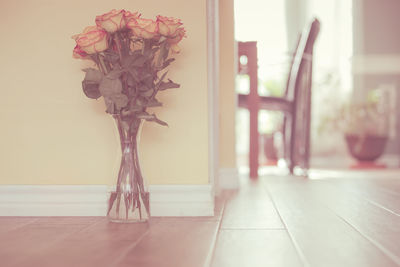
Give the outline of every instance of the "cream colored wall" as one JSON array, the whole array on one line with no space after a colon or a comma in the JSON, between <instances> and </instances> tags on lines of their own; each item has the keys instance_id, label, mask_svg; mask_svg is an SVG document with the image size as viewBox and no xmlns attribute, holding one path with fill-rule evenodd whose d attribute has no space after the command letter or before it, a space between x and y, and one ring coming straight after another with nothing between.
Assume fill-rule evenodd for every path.
<instances>
[{"instance_id":1,"label":"cream colored wall","mask_svg":"<svg viewBox=\"0 0 400 267\"><path fill-rule=\"evenodd\" d=\"M181 88L163 93L160 97L165 106L156 110L158 116L169 123L169 129L148 122L143 129L141 148L143 171L151 184L208 184L208 140L207 97L206 1L190 0L176 0L162 1L156 0L138 1L116 0L112 1L100 0L79 1L75 0L15 0L0 2L0 32L1 36L0 63L0 122L1 126L0 141L0 184L106 184L116 178L113 172L118 146L111 117L104 112L105 108L102 100L97 101L85 98L81 90L84 62L71 58L74 42L69 36L81 32L85 26L93 25L95 16L106 12L114 8L140 11L144 17L154 17L158 14L182 18L189 37L182 42L182 50L169 73L172 79L181 84Z\"/></svg>"},{"instance_id":2,"label":"cream colored wall","mask_svg":"<svg viewBox=\"0 0 400 267\"><path fill-rule=\"evenodd\" d=\"M235 135L235 119L236 105L235 82L236 65L235 61L236 53L234 37L234 19L233 0L220 0L219 10L220 22L220 90L219 94L220 122L220 134L219 138L220 142L220 168L236 168Z\"/></svg>"}]
</instances>

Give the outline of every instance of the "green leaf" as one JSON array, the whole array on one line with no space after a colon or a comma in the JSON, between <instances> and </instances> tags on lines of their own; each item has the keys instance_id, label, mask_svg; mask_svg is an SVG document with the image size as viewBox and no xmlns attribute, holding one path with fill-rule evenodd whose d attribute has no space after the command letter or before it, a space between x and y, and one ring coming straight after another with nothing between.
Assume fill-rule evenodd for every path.
<instances>
[{"instance_id":1,"label":"green leaf","mask_svg":"<svg viewBox=\"0 0 400 267\"><path fill-rule=\"evenodd\" d=\"M162 70L163 69L169 66L175 59L174 58L170 58L166 60L165 60L162 66Z\"/></svg>"},{"instance_id":2,"label":"green leaf","mask_svg":"<svg viewBox=\"0 0 400 267\"><path fill-rule=\"evenodd\" d=\"M115 114L114 104L112 100L107 98L108 97L104 97L104 99L106 106L106 112L110 114Z\"/></svg>"},{"instance_id":3,"label":"green leaf","mask_svg":"<svg viewBox=\"0 0 400 267\"><path fill-rule=\"evenodd\" d=\"M97 99L102 96L99 90L99 84L97 83L84 80L82 82L82 88L84 92L85 95L89 98L93 99Z\"/></svg>"},{"instance_id":4,"label":"green leaf","mask_svg":"<svg viewBox=\"0 0 400 267\"><path fill-rule=\"evenodd\" d=\"M142 84L141 84L137 86L137 88L140 92L144 92L148 90L148 87L146 85Z\"/></svg>"},{"instance_id":5,"label":"green leaf","mask_svg":"<svg viewBox=\"0 0 400 267\"><path fill-rule=\"evenodd\" d=\"M125 109L121 111L121 114L124 116L131 116L137 113L138 112L142 111L142 107L137 106L133 106L131 105L128 110Z\"/></svg>"},{"instance_id":6,"label":"green leaf","mask_svg":"<svg viewBox=\"0 0 400 267\"><path fill-rule=\"evenodd\" d=\"M175 83L170 80L167 81L169 82L161 82L161 84L159 86L159 90L164 90L174 88L179 88L180 86L179 84Z\"/></svg>"},{"instance_id":7,"label":"green leaf","mask_svg":"<svg viewBox=\"0 0 400 267\"><path fill-rule=\"evenodd\" d=\"M152 118L153 117L152 119L148 119L147 121L153 121L163 126L168 126L166 127L170 126L165 122L157 118L155 114L151 114Z\"/></svg>"},{"instance_id":8,"label":"green leaf","mask_svg":"<svg viewBox=\"0 0 400 267\"><path fill-rule=\"evenodd\" d=\"M84 80L82 82L82 88L84 92L85 95L89 98L94 99L98 99L101 95L100 91L99 90L99 84L102 79L103 75L100 71L97 70L92 68L82 70L86 72Z\"/></svg>"},{"instance_id":9,"label":"green leaf","mask_svg":"<svg viewBox=\"0 0 400 267\"><path fill-rule=\"evenodd\" d=\"M141 119L145 119L147 121L152 121L157 123L163 126L167 126L169 125L165 122L157 118L155 114L150 114L146 112L142 112L138 114L137 117Z\"/></svg>"},{"instance_id":10,"label":"green leaf","mask_svg":"<svg viewBox=\"0 0 400 267\"><path fill-rule=\"evenodd\" d=\"M84 79L88 81L100 83L101 79L102 81L103 76L102 72L96 69L92 68L86 68L82 70L86 73Z\"/></svg>"},{"instance_id":11,"label":"green leaf","mask_svg":"<svg viewBox=\"0 0 400 267\"><path fill-rule=\"evenodd\" d=\"M146 87L150 88L154 87L154 79L153 75L149 73L149 74L144 75L142 82L143 80L143 82L146 86Z\"/></svg>"},{"instance_id":12,"label":"green leaf","mask_svg":"<svg viewBox=\"0 0 400 267\"><path fill-rule=\"evenodd\" d=\"M169 125L165 122L157 118L156 117L154 121L159 124L163 126L165 126L169 127Z\"/></svg>"},{"instance_id":13,"label":"green leaf","mask_svg":"<svg viewBox=\"0 0 400 267\"><path fill-rule=\"evenodd\" d=\"M145 112L141 112L137 114L137 118L141 119L150 120L150 119L154 119L154 115L150 115L149 113Z\"/></svg>"},{"instance_id":14,"label":"green leaf","mask_svg":"<svg viewBox=\"0 0 400 267\"><path fill-rule=\"evenodd\" d=\"M143 99L143 97L138 97L136 100L136 105L141 107L145 107L146 101L147 100Z\"/></svg>"},{"instance_id":15,"label":"green leaf","mask_svg":"<svg viewBox=\"0 0 400 267\"><path fill-rule=\"evenodd\" d=\"M136 69L129 69L128 72L131 76L136 82L140 82L140 77Z\"/></svg>"},{"instance_id":16,"label":"green leaf","mask_svg":"<svg viewBox=\"0 0 400 267\"><path fill-rule=\"evenodd\" d=\"M162 83L164 79L168 72L168 71L164 72L163 74L159 80L158 84L157 85L158 87L161 83L161 81Z\"/></svg>"},{"instance_id":17,"label":"green leaf","mask_svg":"<svg viewBox=\"0 0 400 267\"><path fill-rule=\"evenodd\" d=\"M133 54L123 58L122 59L121 61L123 69L124 68L129 68L138 57L140 57L140 54L138 53L133 53Z\"/></svg>"},{"instance_id":18,"label":"green leaf","mask_svg":"<svg viewBox=\"0 0 400 267\"><path fill-rule=\"evenodd\" d=\"M163 61L163 62L167 59L169 52L169 50L168 43L165 41L161 43L160 48L160 52L159 56Z\"/></svg>"},{"instance_id":19,"label":"green leaf","mask_svg":"<svg viewBox=\"0 0 400 267\"><path fill-rule=\"evenodd\" d=\"M136 85L136 82L134 78L130 72L129 71L126 75L127 79L126 80L128 86L133 87Z\"/></svg>"},{"instance_id":20,"label":"green leaf","mask_svg":"<svg viewBox=\"0 0 400 267\"><path fill-rule=\"evenodd\" d=\"M154 89L146 89L148 90L142 91L141 90L140 95L147 98L152 96L154 92Z\"/></svg>"},{"instance_id":21,"label":"green leaf","mask_svg":"<svg viewBox=\"0 0 400 267\"><path fill-rule=\"evenodd\" d=\"M120 69L115 69L111 71L105 76L109 79L117 79L121 76L124 71Z\"/></svg>"},{"instance_id":22,"label":"green leaf","mask_svg":"<svg viewBox=\"0 0 400 267\"><path fill-rule=\"evenodd\" d=\"M106 77L104 77L101 81L99 88L99 89L101 93L104 97L110 97L115 94L118 94L122 92L122 84L120 80L121 79L110 79Z\"/></svg>"},{"instance_id":23,"label":"green leaf","mask_svg":"<svg viewBox=\"0 0 400 267\"><path fill-rule=\"evenodd\" d=\"M144 54L146 57L150 58L154 58L155 54L159 49L159 47L154 47L154 48L146 50Z\"/></svg>"},{"instance_id":24,"label":"green leaf","mask_svg":"<svg viewBox=\"0 0 400 267\"><path fill-rule=\"evenodd\" d=\"M137 67L143 67L144 63L147 61L147 57L143 55L139 55L130 65L130 66Z\"/></svg>"},{"instance_id":25,"label":"green leaf","mask_svg":"<svg viewBox=\"0 0 400 267\"><path fill-rule=\"evenodd\" d=\"M158 107L162 106L162 103L156 100L156 99L152 99L147 103L144 105L147 107Z\"/></svg>"},{"instance_id":26,"label":"green leaf","mask_svg":"<svg viewBox=\"0 0 400 267\"><path fill-rule=\"evenodd\" d=\"M129 101L127 96L126 95L121 93L122 94L115 94L110 97L110 98L114 103L117 109L117 110L121 110L122 108L126 107Z\"/></svg>"},{"instance_id":27,"label":"green leaf","mask_svg":"<svg viewBox=\"0 0 400 267\"><path fill-rule=\"evenodd\" d=\"M105 51L103 52L105 56L105 58L106 60L112 63L116 63L119 59L119 57L118 53L111 51Z\"/></svg>"}]
</instances>

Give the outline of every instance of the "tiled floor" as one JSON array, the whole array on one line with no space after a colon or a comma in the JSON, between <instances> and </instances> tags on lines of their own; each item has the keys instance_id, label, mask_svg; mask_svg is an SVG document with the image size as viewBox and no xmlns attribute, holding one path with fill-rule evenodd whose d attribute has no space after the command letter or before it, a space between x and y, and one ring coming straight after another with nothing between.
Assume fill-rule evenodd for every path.
<instances>
[{"instance_id":1,"label":"tiled floor","mask_svg":"<svg viewBox=\"0 0 400 267\"><path fill-rule=\"evenodd\" d=\"M255 181L244 179L240 190L233 192L224 192L218 199L216 216L199 218L152 218L149 224L140 224L136 225L108 223L103 217L42 217L32 218L0 217L0 266L8 267L43 266L111 267L115 266L194 267L200 266L225 267L239 267L275 266L279 267L316 266L375 266L379 267L400 266L400 177L382 177L378 174L367 177L312 180L297 177L267 176Z\"/></svg>"}]
</instances>

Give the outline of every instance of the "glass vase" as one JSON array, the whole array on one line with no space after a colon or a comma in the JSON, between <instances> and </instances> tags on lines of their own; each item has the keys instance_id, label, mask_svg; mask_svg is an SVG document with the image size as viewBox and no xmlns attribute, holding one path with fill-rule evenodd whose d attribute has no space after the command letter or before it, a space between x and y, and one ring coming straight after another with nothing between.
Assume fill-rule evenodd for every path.
<instances>
[{"instance_id":1,"label":"glass vase","mask_svg":"<svg viewBox=\"0 0 400 267\"><path fill-rule=\"evenodd\" d=\"M116 180L110 188L107 216L110 222L122 222L131 223L148 221L150 215L149 204L149 193L147 189L146 182L141 172L138 148L141 130L144 121L136 118L129 121L123 120L120 115L113 115L119 137L121 151L119 168L116 174Z\"/></svg>"}]
</instances>

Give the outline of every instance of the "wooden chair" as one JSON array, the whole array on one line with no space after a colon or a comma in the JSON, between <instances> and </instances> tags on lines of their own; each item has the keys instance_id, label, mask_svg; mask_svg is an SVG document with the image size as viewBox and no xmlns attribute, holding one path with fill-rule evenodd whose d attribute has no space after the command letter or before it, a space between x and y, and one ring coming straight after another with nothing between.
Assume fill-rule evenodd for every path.
<instances>
[{"instance_id":1,"label":"wooden chair","mask_svg":"<svg viewBox=\"0 0 400 267\"><path fill-rule=\"evenodd\" d=\"M289 73L284 97L257 96L257 84L252 86L252 80L250 76L250 86L251 90L249 95L239 94L239 106L247 108L251 111L261 109L279 111L284 112L284 157L287 163L290 173L294 172L296 165L306 172L309 168L310 146L311 103L312 68L313 52L314 43L319 32L320 24L318 20L314 19L302 32L296 49L292 58L292 62ZM243 55L250 56L255 53L248 50L249 46L242 44L242 50L239 44L239 57ZM239 67L239 73L248 70L252 71L254 76L254 62L249 68ZM253 134L250 132L250 146L252 146L252 138L258 138L258 131L256 136L253 129ZM258 145L258 141L253 141L253 146ZM252 155L250 155L250 166L252 163ZM250 123L252 123L252 117L250 114ZM258 153L258 148L255 152ZM249 175L252 176L252 171ZM253 148L253 155L255 153ZM254 93L254 87L256 88Z\"/></svg>"}]
</instances>

